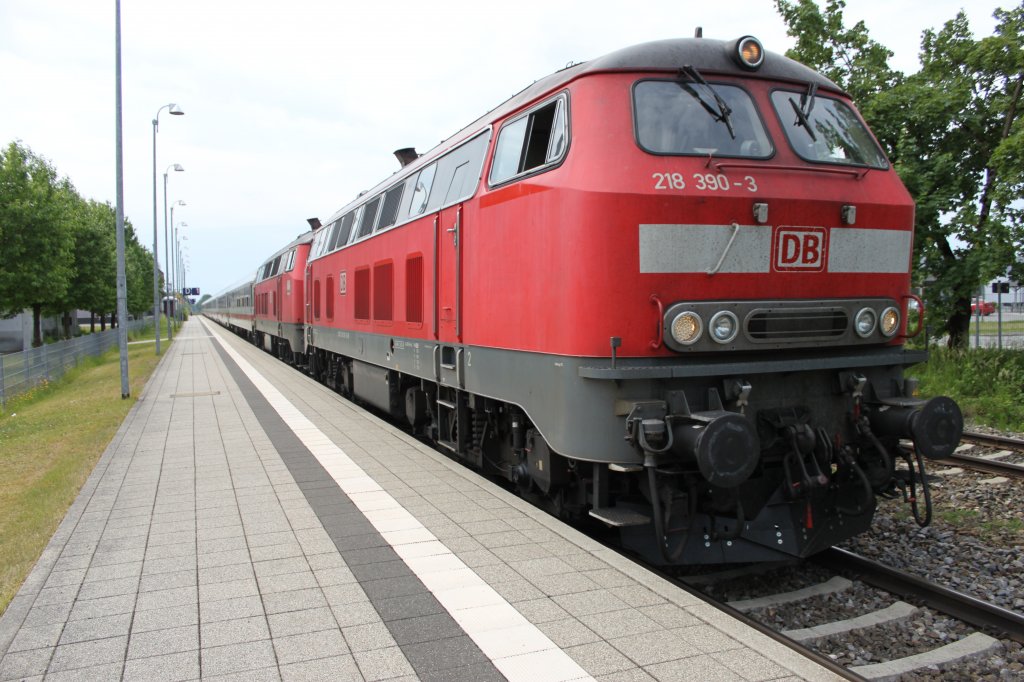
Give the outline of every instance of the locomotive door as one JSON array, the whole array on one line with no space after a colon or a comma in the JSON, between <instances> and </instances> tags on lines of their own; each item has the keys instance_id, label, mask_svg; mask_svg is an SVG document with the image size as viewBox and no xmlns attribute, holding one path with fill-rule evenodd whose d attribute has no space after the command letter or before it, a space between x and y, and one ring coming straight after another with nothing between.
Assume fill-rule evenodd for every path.
<instances>
[{"instance_id":1,"label":"locomotive door","mask_svg":"<svg viewBox=\"0 0 1024 682\"><path fill-rule=\"evenodd\" d=\"M313 341L312 336L312 293L313 289L312 282L312 263L307 263L305 271L304 302L304 328L306 331L306 345L312 345Z\"/></svg>"},{"instance_id":2,"label":"locomotive door","mask_svg":"<svg viewBox=\"0 0 1024 682\"><path fill-rule=\"evenodd\" d=\"M283 300L285 275L277 277L275 286L272 295L273 299L272 304L272 311L274 315L276 329L275 334L278 339L284 337L284 329L282 321L284 317L283 313L285 301ZM273 341L274 350L276 351L279 341Z\"/></svg>"},{"instance_id":3,"label":"locomotive door","mask_svg":"<svg viewBox=\"0 0 1024 682\"><path fill-rule=\"evenodd\" d=\"M462 205L460 204L440 211L436 219L436 282L435 309L434 313L436 338L443 343L460 343L462 339L462 256L464 237L464 215Z\"/></svg>"},{"instance_id":4,"label":"locomotive door","mask_svg":"<svg viewBox=\"0 0 1024 682\"><path fill-rule=\"evenodd\" d=\"M274 295L274 301L272 301L272 312L273 310L275 320L278 324L278 334L280 334L281 324L283 317L284 302L283 297L284 282L285 278L283 275L277 278Z\"/></svg>"},{"instance_id":5,"label":"locomotive door","mask_svg":"<svg viewBox=\"0 0 1024 682\"><path fill-rule=\"evenodd\" d=\"M434 365L439 384L464 389L465 383L462 348L457 345L462 343L463 328L462 283L463 272L462 258L465 228L463 206L459 204L440 211L435 218L435 257L434 334L439 343Z\"/></svg>"}]
</instances>

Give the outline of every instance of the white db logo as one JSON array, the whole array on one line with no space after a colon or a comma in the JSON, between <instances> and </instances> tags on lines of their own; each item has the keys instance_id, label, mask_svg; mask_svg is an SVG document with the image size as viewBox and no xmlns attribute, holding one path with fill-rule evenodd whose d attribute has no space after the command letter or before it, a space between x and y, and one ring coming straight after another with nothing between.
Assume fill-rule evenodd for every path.
<instances>
[{"instance_id":1,"label":"white db logo","mask_svg":"<svg viewBox=\"0 0 1024 682\"><path fill-rule=\"evenodd\" d=\"M816 272L824 270L827 247L827 234L824 228L816 227L788 227L777 229L773 243L774 258L773 263L776 271L811 271Z\"/></svg>"}]
</instances>

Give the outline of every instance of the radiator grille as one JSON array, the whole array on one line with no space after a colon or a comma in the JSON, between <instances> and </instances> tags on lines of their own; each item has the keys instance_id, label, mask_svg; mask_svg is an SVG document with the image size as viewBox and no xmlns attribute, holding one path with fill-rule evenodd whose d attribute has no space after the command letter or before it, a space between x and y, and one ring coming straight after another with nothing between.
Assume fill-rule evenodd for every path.
<instances>
[{"instance_id":1,"label":"radiator grille","mask_svg":"<svg viewBox=\"0 0 1024 682\"><path fill-rule=\"evenodd\" d=\"M746 319L746 330L749 338L756 342L792 342L818 339L832 339L843 336L847 331L849 320L847 312L841 308L793 308L789 309L754 310Z\"/></svg>"}]
</instances>

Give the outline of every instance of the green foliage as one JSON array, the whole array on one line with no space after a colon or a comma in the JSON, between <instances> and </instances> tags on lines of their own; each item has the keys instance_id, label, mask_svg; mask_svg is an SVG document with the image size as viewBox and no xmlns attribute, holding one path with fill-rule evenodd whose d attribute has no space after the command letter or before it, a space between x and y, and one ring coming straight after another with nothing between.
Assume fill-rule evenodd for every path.
<instances>
[{"instance_id":1,"label":"green foliage","mask_svg":"<svg viewBox=\"0 0 1024 682\"><path fill-rule=\"evenodd\" d=\"M820 72L848 92L856 102L866 101L896 85L903 75L891 69L887 64L893 53L870 38L864 22L859 22L851 28L845 28L842 14L845 4L845 0L829 0L823 13L813 0L776 0L776 6L786 23L789 35L797 39L796 47L787 54Z\"/></svg>"},{"instance_id":2,"label":"green foliage","mask_svg":"<svg viewBox=\"0 0 1024 682\"><path fill-rule=\"evenodd\" d=\"M41 308L54 308L66 295L72 278L74 238L71 218L73 206L78 196L68 180L59 180L55 169L44 159L35 155L29 148L13 142L0 153L0 316L10 316L31 307L38 313Z\"/></svg>"},{"instance_id":3,"label":"green foliage","mask_svg":"<svg viewBox=\"0 0 1024 682\"><path fill-rule=\"evenodd\" d=\"M1020 398L1024 393L1024 354L1017 350L976 349L968 351L945 348L933 348L928 362L914 367L907 373L920 380L920 393L925 396L948 395L957 401L967 418L993 427L1020 432L1024 431L1024 403Z\"/></svg>"},{"instance_id":4,"label":"green foliage","mask_svg":"<svg viewBox=\"0 0 1024 682\"><path fill-rule=\"evenodd\" d=\"M127 290L127 305L129 313L138 316L153 308L153 255L139 243L130 223L126 220L125 229L125 246Z\"/></svg>"},{"instance_id":5,"label":"green foliage","mask_svg":"<svg viewBox=\"0 0 1024 682\"><path fill-rule=\"evenodd\" d=\"M112 314L116 308L116 215L111 205L81 198L67 179L58 179L53 166L20 144L12 142L0 155L0 317L19 313L27 308L55 313L80 309L92 311L97 315ZM129 312L137 316L152 309L153 275L153 256L138 240L129 221L125 222L125 262Z\"/></svg>"},{"instance_id":6,"label":"green foliage","mask_svg":"<svg viewBox=\"0 0 1024 682\"><path fill-rule=\"evenodd\" d=\"M75 248L75 271L67 308L94 311L113 311L116 307L116 272L115 215L113 207L90 200L79 205L76 215Z\"/></svg>"},{"instance_id":7,"label":"green foliage","mask_svg":"<svg viewBox=\"0 0 1024 682\"><path fill-rule=\"evenodd\" d=\"M961 347L966 343L970 300L982 283L1008 272L1019 278L1024 271L1016 256L1024 244L1024 215L1019 200L1024 190L1024 92L1024 6L994 12L998 22L994 35L976 40L963 11L938 30L924 31L920 51L921 70L908 76L888 67L890 52L870 39L863 21L848 30L843 21L844 0L830 0L823 11L811 0L776 0L776 5L797 45L788 55L825 73L854 97L917 204L915 258L922 267L917 281L929 280L925 294L930 324L947 332L952 346Z\"/></svg>"}]
</instances>

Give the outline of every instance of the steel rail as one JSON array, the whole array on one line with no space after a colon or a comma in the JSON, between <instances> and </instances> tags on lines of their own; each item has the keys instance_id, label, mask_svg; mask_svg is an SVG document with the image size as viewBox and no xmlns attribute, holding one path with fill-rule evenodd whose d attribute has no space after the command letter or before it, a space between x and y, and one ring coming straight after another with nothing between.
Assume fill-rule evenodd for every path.
<instances>
[{"instance_id":1,"label":"steel rail","mask_svg":"<svg viewBox=\"0 0 1024 682\"><path fill-rule=\"evenodd\" d=\"M927 606L985 630L998 637L1024 643L1024 615L1000 607L887 566L848 551L833 547L814 556L814 561L835 571L853 571L865 583L906 598L915 598Z\"/></svg>"},{"instance_id":2,"label":"steel rail","mask_svg":"<svg viewBox=\"0 0 1024 682\"><path fill-rule=\"evenodd\" d=\"M933 461L936 463L948 466L960 466L996 475L1006 475L1017 478L1024 478L1024 465L979 457L954 453L946 458Z\"/></svg>"},{"instance_id":3,"label":"steel rail","mask_svg":"<svg viewBox=\"0 0 1024 682\"><path fill-rule=\"evenodd\" d=\"M726 603L709 596L694 586L689 584L682 578L675 577L663 571L659 567L640 562L646 569L734 619L739 621L819 665L842 678L855 682L868 682L866 678L839 664L827 656L809 647L754 619ZM613 546L605 545L625 556L629 556Z\"/></svg>"},{"instance_id":4,"label":"steel rail","mask_svg":"<svg viewBox=\"0 0 1024 682\"><path fill-rule=\"evenodd\" d=\"M996 435L965 431L962 435L962 441L990 447L1004 448L1020 452L1024 452L1024 440Z\"/></svg>"},{"instance_id":5,"label":"steel rail","mask_svg":"<svg viewBox=\"0 0 1024 682\"><path fill-rule=\"evenodd\" d=\"M673 575L661 567L647 563L610 541L588 534L588 537L597 541L606 548L635 563L648 571L730 617L737 620L810 660L838 676L853 682L868 682L866 678L839 664L827 656L795 640L788 637L731 606L704 593L697 587L686 582L685 578Z\"/></svg>"}]
</instances>

